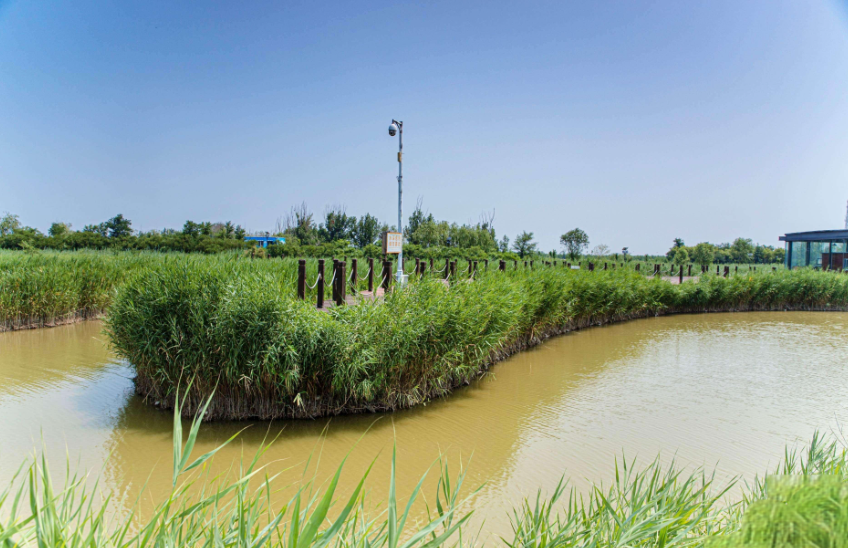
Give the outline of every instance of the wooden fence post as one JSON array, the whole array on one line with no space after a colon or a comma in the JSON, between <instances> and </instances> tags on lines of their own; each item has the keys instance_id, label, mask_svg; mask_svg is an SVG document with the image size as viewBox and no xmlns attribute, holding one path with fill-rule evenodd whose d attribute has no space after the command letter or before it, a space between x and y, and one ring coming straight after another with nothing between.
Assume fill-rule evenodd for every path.
<instances>
[{"instance_id":1,"label":"wooden fence post","mask_svg":"<svg viewBox=\"0 0 848 548\"><path fill-rule=\"evenodd\" d=\"M635 266L635 270L636 272L640 272L640 263L637 263Z\"/></svg>"},{"instance_id":2,"label":"wooden fence post","mask_svg":"<svg viewBox=\"0 0 848 548\"><path fill-rule=\"evenodd\" d=\"M306 280L306 260L301 258L298 262L298 270L297 291L297 295L299 300L305 300Z\"/></svg>"},{"instance_id":3,"label":"wooden fence post","mask_svg":"<svg viewBox=\"0 0 848 548\"><path fill-rule=\"evenodd\" d=\"M594 270L594 263L590 262L588 262L588 270L591 272L595 271Z\"/></svg>"},{"instance_id":4,"label":"wooden fence post","mask_svg":"<svg viewBox=\"0 0 848 548\"><path fill-rule=\"evenodd\" d=\"M730 272L730 268L729 266L725 266L724 269L724 277L726 278L728 277Z\"/></svg>"},{"instance_id":5,"label":"wooden fence post","mask_svg":"<svg viewBox=\"0 0 848 548\"><path fill-rule=\"evenodd\" d=\"M499 263L499 271L504 272L506 268L506 261L504 260L500 260Z\"/></svg>"},{"instance_id":6,"label":"wooden fence post","mask_svg":"<svg viewBox=\"0 0 848 548\"><path fill-rule=\"evenodd\" d=\"M451 261L450 263L450 267L449 269L451 278L456 279L457 269L457 261Z\"/></svg>"},{"instance_id":7,"label":"wooden fence post","mask_svg":"<svg viewBox=\"0 0 848 548\"><path fill-rule=\"evenodd\" d=\"M604 262L604 266L603 269L604 271L608 270L608 263Z\"/></svg>"},{"instance_id":8,"label":"wooden fence post","mask_svg":"<svg viewBox=\"0 0 848 548\"><path fill-rule=\"evenodd\" d=\"M352 294L355 294L358 283L358 263L356 258L351 258L351 274L350 278Z\"/></svg>"},{"instance_id":9,"label":"wooden fence post","mask_svg":"<svg viewBox=\"0 0 848 548\"><path fill-rule=\"evenodd\" d=\"M321 309L324 305L324 287L325 259L319 259L318 264L318 270L317 293L317 308Z\"/></svg>"},{"instance_id":10,"label":"wooden fence post","mask_svg":"<svg viewBox=\"0 0 848 548\"><path fill-rule=\"evenodd\" d=\"M470 275L475 276L478 270L478 261L473 261L472 274Z\"/></svg>"},{"instance_id":11,"label":"wooden fence post","mask_svg":"<svg viewBox=\"0 0 848 548\"><path fill-rule=\"evenodd\" d=\"M524 269L526 270L528 266L528 261L525 260L524 263Z\"/></svg>"},{"instance_id":12,"label":"wooden fence post","mask_svg":"<svg viewBox=\"0 0 848 548\"><path fill-rule=\"evenodd\" d=\"M337 306L345 305L346 289L347 282L346 275L346 261L339 261L336 265L336 273L334 287L335 292L334 301Z\"/></svg>"},{"instance_id":13,"label":"wooden fence post","mask_svg":"<svg viewBox=\"0 0 848 548\"><path fill-rule=\"evenodd\" d=\"M484 259L484 270L487 271L488 269L488 265L489 261L488 259Z\"/></svg>"},{"instance_id":14,"label":"wooden fence post","mask_svg":"<svg viewBox=\"0 0 848 548\"><path fill-rule=\"evenodd\" d=\"M516 260L514 260L514 270L517 270L518 268L518 261Z\"/></svg>"},{"instance_id":15,"label":"wooden fence post","mask_svg":"<svg viewBox=\"0 0 848 548\"><path fill-rule=\"evenodd\" d=\"M738 265L735 266L735 272L733 273L738 274Z\"/></svg>"},{"instance_id":16,"label":"wooden fence post","mask_svg":"<svg viewBox=\"0 0 848 548\"><path fill-rule=\"evenodd\" d=\"M681 263L679 271L679 284L682 284L683 280L683 275L684 267Z\"/></svg>"},{"instance_id":17,"label":"wooden fence post","mask_svg":"<svg viewBox=\"0 0 848 548\"><path fill-rule=\"evenodd\" d=\"M391 281L392 277L391 275L392 265L392 261L384 261L382 271L381 285L386 293L390 288Z\"/></svg>"},{"instance_id":18,"label":"wooden fence post","mask_svg":"<svg viewBox=\"0 0 848 548\"><path fill-rule=\"evenodd\" d=\"M720 273L720 267L717 263L716 268L716 275L719 275Z\"/></svg>"},{"instance_id":19,"label":"wooden fence post","mask_svg":"<svg viewBox=\"0 0 848 548\"><path fill-rule=\"evenodd\" d=\"M690 263L688 266L688 276L691 277L692 273L692 266Z\"/></svg>"},{"instance_id":20,"label":"wooden fence post","mask_svg":"<svg viewBox=\"0 0 848 548\"><path fill-rule=\"evenodd\" d=\"M339 266L340 261L333 259L333 274L331 278L331 298L334 303L338 303L338 288Z\"/></svg>"},{"instance_id":21,"label":"wooden fence post","mask_svg":"<svg viewBox=\"0 0 848 548\"><path fill-rule=\"evenodd\" d=\"M368 278L368 291L372 293L373 297L374 289L374 259L369 257L368 262L369 267Z\"/></svg>"}]
</instances>

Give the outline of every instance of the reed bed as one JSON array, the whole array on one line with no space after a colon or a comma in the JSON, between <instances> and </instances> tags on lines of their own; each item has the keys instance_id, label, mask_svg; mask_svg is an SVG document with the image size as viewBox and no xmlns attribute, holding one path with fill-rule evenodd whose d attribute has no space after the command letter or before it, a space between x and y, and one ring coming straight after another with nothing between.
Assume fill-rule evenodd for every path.
<instances>
[{"instance_id":1,"label":"reed bed","mask_svg":"<svg viewBox=\"0 0 848 548\"><path fill-rule=\"evenodd\" d=\"M309 301L298 301L292 294L293 279L270 268L254 268L247 262L171 261L133 274L118 290L105 323L115 349L135 366L137 391L159 406L172 407L175 389L181 379L193 379L193 387L186 399L185 412L193 414L217 386L208 419L293 418L407 408L445 394L480 375L490 364L556 334L590 326L662 314L759 310L848 310L848 277L814 271L766 272L726 278L712 276L678 285L624 270L595 272L548 268L478 272L472 281L464 275L447 285L435 278L413 279L405 290L390 292L383 300L320 311Z\"/></svg>"},{"instance_id":2,"label":"reed bed","mask_svg":"<svg viewBox=\"0 0 848 548\"><path fill-rule=\"evenodd\" d=\"M22 465L16 478L0 492L0 545L80 548L145 547L358 548L457 548L488 545L522 548L704 547L709 548L845 547L848 536L848 457L843 443L816 434L804 451L788 450L780 468L747 486L741 501L731 502L724 496L732 485L716 486L712 476L701 470L685 472L673 463L665 467L656 460L641 468L623 458L615 464L614 482L607 487L597 484L583 495L562 480L553 492L522 500L503 520L511 525L511 535L491 539L484 526L476 530L469 527L468 497L464 493L464 472L453 477L446 462L438 462L439 481L425 521L410 520L410 510L422 496L422 479L401 505L395 488L396 460L393 452L388 499L375 507L366 502L368 470L360 477L350 497L339 501L336 491L344 466L342 461L331 480L320 486L306 477L286 503L273 505L271 495L283 489L258 463L267 445L260 447L252 460L237 463L231 475L213 476L208 465L222 446L200 456L192 455L203 414L196 415L184 440L178 400L174 411L172 488L152 510L141 515L137 502L127 513L112 516L109 511L110 496L86 485L86 473L74 473L69 464L64 485L55 483L43 456Z\"/></svg>"}]
</instances>

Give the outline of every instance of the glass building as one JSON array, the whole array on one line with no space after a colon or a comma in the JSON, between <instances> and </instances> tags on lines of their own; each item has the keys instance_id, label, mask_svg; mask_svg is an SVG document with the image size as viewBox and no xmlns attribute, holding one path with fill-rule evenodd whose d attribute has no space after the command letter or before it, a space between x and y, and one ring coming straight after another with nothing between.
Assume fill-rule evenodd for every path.
<instances>
[{"instance_id":1,"label":"glass building","mask_svg":"<svg viewBox=\"0 0 848 548\"><path fill-rule=\"evenodd\" d=\"M780 237L780 241L786 242L785 264L787 268L797 268L810 266L827 270L848 270L848 230L827 230L809 232L789 233Z\"/></svg>"}]
</instances>

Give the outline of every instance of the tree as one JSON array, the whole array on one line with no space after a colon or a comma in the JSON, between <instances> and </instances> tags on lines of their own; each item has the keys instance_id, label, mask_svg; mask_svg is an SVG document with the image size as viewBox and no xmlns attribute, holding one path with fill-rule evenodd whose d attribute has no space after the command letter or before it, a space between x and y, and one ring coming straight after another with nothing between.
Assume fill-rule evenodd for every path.
<instances>
[{"instance_id":1,"label":"tree","mask_svg":"<svg viewBox=\"0 0 848 548\"><path fill-rule=\"evenodd\" d=\"M118 238L127 237L132 235L131 220L124 218L123 214L119 214L110 219L105 223L108 233L108 238Z\"/></svg>"},{"instance_id":2,"label":"tree","mask_svg":"<svg viewBox=\"0 0 848 548\"><path fill-rule=\"evenodd\" d=\"M337 205L326 209L324 223L318 228L319 237L325 242L331 243L340 240L348 240L352 239L352 233L356 223L356 218L352 216L347 216L344 206Z\"/></svg>"},{"instance_id":3,"label":"tree","mask_svg":"<svg viewBox=\"0 0 848 548\"><path fill-rule=\"evenodd\" d=\"M629 247L623 247L622 250L623 260L626 262L630 261L629 260Z\"/></svg>"},{"instance_id":4,"label":"tree","mask_svg":"<svg viewBox=\"0 0 848 548\"><path fill-rule=\"evenodd\" d=\"M18 215L15 215L8 212L5 212L2 218L0 218L0 236L4 236L12 234L13 232L21 227L21 224Z\"/></svg>"},{"instance_id":5,"label":"tree","mask_svg":"<svg viewBox=\"0 0 848 548\"><path fill-rule=\"evenodd\" d=\"M708 266L713 262L715 255L715 248L711 244L704 242L698 244L693 248L692 259L695 263L702 267Z\"/></svg>"},{"instance_id":6,"label":"tree","mask_svg":"<svg viewBox=\"0 0 848 548\"><path fill-rule=\"evenodd\" d=\"M513 244L513 249L518 253L519 257L523 258L526 256L535 252L537 244L532 241L534 237L532 232L523 231L521 234L517 235Z\"/></svg>"},{"instance_id":7,"label":"tree","mask_svg":"<svg viewBox=\"0 0 848 548\"><path fill-rule=\"evenodd\" d=\"M684 247L679 247L675 253L673 263L679 265L683 265L689 263L689 255L687 249Z\"/></svg>"},{"instance_id":8,"label":"tree","mask_svg":"<svg viewBox=\"0 0 848 548\"><path fill-rule=\"evenodd\" d=\"M505 234L498 244L498 248L500 252L505 253L509 251L509 244L510 240L509 239Z\"/></svg>"},{"instance_id":9,"label":"tree","mask_svg":"<svg viewBox=\"0 0 848 548\"><path fill-rule=\"evenodd\" d=\"M184 224L182 231L183 234L193 237L196 237L200 235L200 231L201 227L200 224L194 222L188 219Z\"/></svg>"},{"instance_id":10,"label":"tree","mask_svg":"<svg viewBox=\"0 0 848 548\"><path fill-rule=\"evenodd\" d=\"M367 213L358 219L352 232L352 238L354 243L358 248L362 249L371 244L380 236L380 224L378 219L370 214Z\"/></svg>"},{"instance_id":11,"label":"tree","mask_svg":"<svg viewBox=\"0 0 848 548\"><path fill-rule=\"evenodd\" d=\"M318 243L318 237L317 230L313 221L313 214L309 212L306 204L304 201L300 206L292 207L284 222L284 228L283 232L298 239L301 244L306 245L310 245Z\"/></svg>"},{"instance_id":12,"label":"tree","mask_svg":"<svg viewBox=\"0 0 848 548\"><path fill-rule=\"evenodd\" d=\"M71 223L53 222L51 226L48 231L49 236L54 237L60 237L65 235L70 232L71 227Z\"/></svg>"},{"instance_id":13,"label":"tree","mask_svg":"<svg viewBox=\"0 0 848 548\"><path fill-rule=\"evenodd\" d=\"M674 241L673 247L676 248L684 247L685 245L684 240L681 238L675 238Z\"/></svg>"},{"instance_id":14,"label":"tree","mask_svg":"<svg viewBox=\"0 0 848 548\"><path fill-rule=\"evenodd\" d=\"M588 248L589 242L588 236L582 229L576 228L560 236L560 242L568 255L573 261L577 260L584 251Z\"/></svg>"},{"instance_id":15,"label":"tree","mask_svg":"<svg viewBox=\"0 0 848 548\"><path fill-rule=\"evenodd\" d=\"M600 244L591 250L591 255L600 256L606 256L609 252L609 247L604 244Z\"/></svg>"},{"instance_id":16,"label":"tree","mask_svg":"<svg viewBox=\"0 0 848 548\"><path fill-rule=\"evenodd\" d=\"M751 239L740 238L734 240L730 247L730 252L733 262L738 263L749 263L752 259L754 251L754 247Z\"/></svg>"},{"instance_id":17,"label":"tree","mask_svg":"<svg viewBox=\"0 0 848 548\"><path fill-rule=\"evenodd\" d=\"M99 224L85 225L82 232L98 234L101 236L106 237L108 236L108 228L107 223L101 223Z\"/></svg>"}]
</instances>

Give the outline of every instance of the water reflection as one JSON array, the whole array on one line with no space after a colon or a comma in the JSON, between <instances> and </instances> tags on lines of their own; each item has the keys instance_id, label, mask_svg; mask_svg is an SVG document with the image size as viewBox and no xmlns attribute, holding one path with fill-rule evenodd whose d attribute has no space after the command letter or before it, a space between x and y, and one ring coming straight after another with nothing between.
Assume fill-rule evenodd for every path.
<instances>
[{"instance_id":1,"label":"water reflection","mask_svg":"<svg viewBox=\"0 0 848 548\"><path fill-rule=\"evenodd\" d=\"M393 415L363 415L312 421L256 422L216 458L215 471L226 471L243 453L249 458L264 438L280 436L265 458L271 472L292 468L283 474L283 482L296 482L309 455L320 455L319 480L334 470L343 456L356 446L347 463L345 493L378 453L382 453L370 481L372 501L385 497L391 446L398 441L399 490L406 493L441 453L455 461L472 459L467 485L486 485L472 503L491 530L505 531L504 511L519 498L553 486L563 473L580 487L588 480L609 479L613 459L622 452L648 460L660 452L691 466L719 466L719 479L758 472L781 457L784 443L808 439L816 427L827 428L846 418L847 373L840 357L847 347L848 315L839 313L749 313L653 318L562 336L494 367L491 374L448 398ZM53 463L63 463L65 449L85 467L98 470L111 454L104 471L106 483L124 504L135 499L141 485L148 483L148 505L170 486L171 415L149 407L132 393L131 368L111 357L96 322L52 329L0 335L0 477L3 482L43 435ZM205 424L197 445L198 454L217 445L245 426L243 422Z\"/></svg>"}]
</instances>

